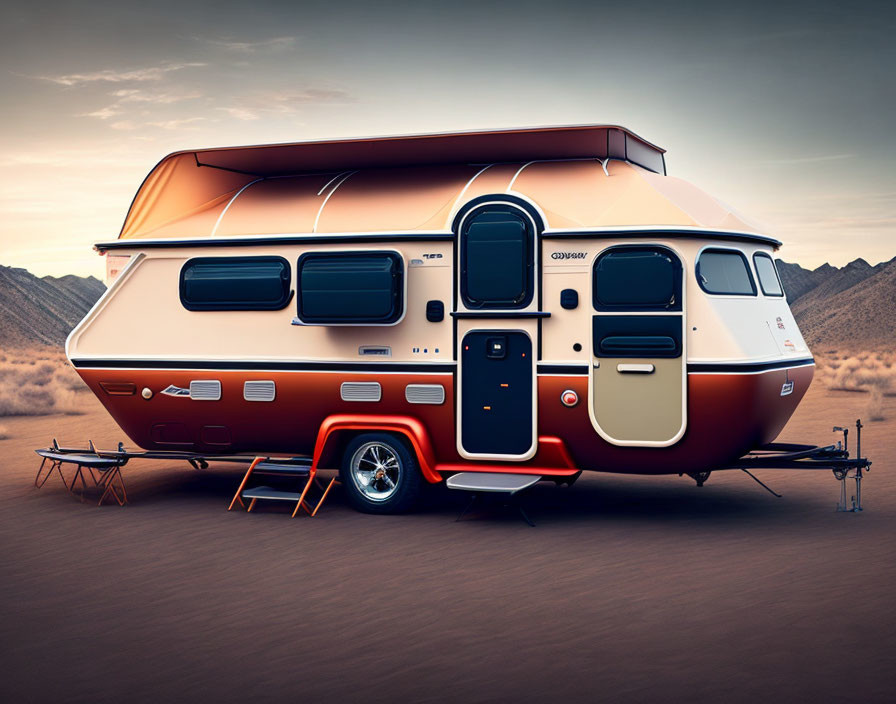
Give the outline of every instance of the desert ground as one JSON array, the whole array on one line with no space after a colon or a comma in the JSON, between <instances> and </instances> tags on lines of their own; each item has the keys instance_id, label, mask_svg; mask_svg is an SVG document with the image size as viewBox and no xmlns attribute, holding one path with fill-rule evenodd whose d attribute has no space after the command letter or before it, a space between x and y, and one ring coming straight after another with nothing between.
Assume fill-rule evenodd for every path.
<instances>
[{"instance_id":1,"label":"desert ground","mask_svg":"<svg viewBox=\"0 0 896 704\"><path fill-rule=\"evenodd\" d=\"M71 414L0 417L0 527L0 656L4 665L0 696L4 702L313 701L891 701L896 683L896 472L896 397L869 389L849 392L851 355L830 358L780 440L827 443L836 439L830 428L867 418L862 447L875 464L864 483L864 513L835 513L839 486L829 472L758 473L784 497L775 499L741 472L718 472L700 489L689 478L586 475L571 489L538 484L526 500L537 528L499 511L484 511L454 522L465 498L437 491L426 508L409 516L377 517L352 512L337 491L315 520L264 508L250 514L225 510L243 472L222 463L197 472L184 463L134 462L126 468L129 506L80 504L54 476L40 491L31 485L38 464L32 450L57 437L66 445L91 439L105 447L127 439L87 392L58 406Z\"/></svg>"}]
</instances>

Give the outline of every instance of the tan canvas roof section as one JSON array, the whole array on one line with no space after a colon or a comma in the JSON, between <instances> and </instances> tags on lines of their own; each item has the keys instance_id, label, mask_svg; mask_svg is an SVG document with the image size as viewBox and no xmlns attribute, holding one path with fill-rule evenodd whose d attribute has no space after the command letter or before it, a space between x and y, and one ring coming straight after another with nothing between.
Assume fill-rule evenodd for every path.
<instances>
[{"instance_id":1,"label":"tan canvas roof section","mask_svg":"<svg viewBox=\"0 0 896 704\"><path fill-rule=\"evenodd\" d=\"M182 152L166 157L150 174L136 196L119 239L125 240L197 240L260 236L350 233L449 233L456 213L467 202L484 195L513 194L527 199L543 212L547 230L605 230L613 228L688 228L753 233L761 231L728 207L690 184L664 175L663 151L619 127L586 126L320 142Z\"/></svg>"},{"instance_id":2,"label":"tan canvas roof section","mask_svg":"<svg viewBox=\"0 0 896 704\"><path fill-rule=\"evenodd\" d=\"M209 237L211 232L201 232L208 220L216 221L230 199L254 180L304 174L338 174L342 172L395 167L520 162L542 159L604 158L608 155L624 158L627 150L633 153L642 167L664 173L663 150L623 128L614 126L585 125L341 140L183 151L166 156L147 177L135 197L119 237L125 238Z\"/></svg>"}]
</instances>

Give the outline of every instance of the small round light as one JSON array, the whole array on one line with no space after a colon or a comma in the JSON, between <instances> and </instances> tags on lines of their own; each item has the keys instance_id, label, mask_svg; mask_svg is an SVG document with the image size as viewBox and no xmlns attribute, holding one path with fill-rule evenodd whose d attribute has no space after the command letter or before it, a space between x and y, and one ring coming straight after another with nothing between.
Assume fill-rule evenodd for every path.
<instances>
[{"instance_id":1,"label":"small round light","mask_svg":"<svg viewBox=\"0 0 896 704\"><path fill-rule=\"evenodd\" d=\"M578 402L578 396L575 391L569 389L564 391L561 395L561 402L567 407L574 407Z\"/></svg>"},{"instance_id":2,"label":"small round light","mask_svg":"<svg viewBox=\"0 0 896 704\"><path fill-rule=\"evenodd\" d=\"M151 389L147 387L144 387L141 392L142 397L147 400L151 399L153 395L153 393Z\"/></svg>"}]
</instances>

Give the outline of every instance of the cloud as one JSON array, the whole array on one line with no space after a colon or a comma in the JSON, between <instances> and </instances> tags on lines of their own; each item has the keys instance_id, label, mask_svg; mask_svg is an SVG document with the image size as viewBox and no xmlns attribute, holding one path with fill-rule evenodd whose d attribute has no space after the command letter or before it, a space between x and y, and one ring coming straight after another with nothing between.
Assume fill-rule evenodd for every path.
<instances>
[{"instance_id":1,"label":"cloud","mask_svg":"<svg viewBox=\"0 0 896 704\"><path fill-rule=\"evenodd\" d=\"M224 112L234 118L243 121L250 121L257 120L266 115L289 115L297 113L302 106L329 103L344 103L353 102L354 98L348 92L338 89L308 88L300 91L272 91L255 94L236 99L233 105L226 107L218 107L217 110Z\"/></svg>"},{"instance_id":2,"label":"cloud","mask_svg":"<svg viewBox=\"0 0 896 704\"><path fill-rule=\"evenodd\" d=\"M196 38L213 46L219 47L229 51L246 54L262 51L281 51L290 48L295 44L296 38L292 36L284 36L258 41L242 41L202 38Z\"/></svg>"},{"instance_id":3,"label":"cloud","mask_svg":"<svg viewBox=\"0 0 896 704\"><path fill-rule=\"evenodd\" d=\"M186 126L199 121L203 121L207 118L199 117L192 117L190 118L174 119L162 121L150 122L146 125L168 130L187 129L196 129L196 127L188 127Z\"/></svg>"},{"instance_id":4,"label":"cloud","mask_svg":"<svg viewBox=\"0 0 896 704\"><path fill-rule=\"evenodd\" d=\"M115 109L115 106L108 106L98 110L86 113L79 114L76 116L94 117L104 121L120 114L120 110Z\"/></svg>"},{"instance_id":5,"label":"cloud","mask_svg":"<svg viewBox=\"0 0 896 704\"><path fill-rule=\"evenodd\" d=\"M97 83L118 83L152 81L159 81L168 73L188 68L201 67L208 65L201 62L187 62L185 63L171 63L159 66L149 67L126 71L107 69L86 73L77 73L52 76L28 76L32 78L68 87Z\"/></svg>"},{"instance_id":6,"label":"cloud","mask_svg":"<svg viewBox=\"0 0 896 704\"><path fill-rule=\"evenodd\" d=\"M202 93L198 91L182 92L162 92L128 88L113 91L109 94L116 99L111 105L89 112L76 114L79 117L92 117L104 121L123 114L130 104L151 105L168 105L202 97ZM116 129L129 129L119 127Z\"/></svg>"},{"instance_id":7,"label":"cloud","mask_svg":"<svg viewBox=\"0 0 896 704\"><path fill-rule=\"evenodd\" d=\"M9 153L0 158L0 167L44 167L56 169L74 168L80 170L87 168L110 167L135 168L142 167L146 158L130 149L110 149L99 151L95 149L47 149L40 151ZM0 201L11 195L10 187L6 187L0 194Z\"/></svg>"},{"instance_id":8,"label":"cloud","mask_svg":"<svg viewBox=\"0 0 896 704\"><path fill-rule=\"evenodd\" d=\"M111 123L110 126L112 129L124 131L129 131L138 129L140 126L139 124L131 120L121 120Z\"/></svg>"},{"instance_id":9,"label":"cloud","mask_svg":"<svg viewBox=\"0 0 896 704\"><path fill-rule=\"evenodd\" d=\"M216 109L224 112L236 119L244 121L251 121L259 119L260 115L256 112L246 108L230 107L220 107Z\"/></svg>"},{"instance_id":10,"label":"cloud","mask_svg":"<svg viewBox=\"0 0 896 704\"><path fill-rule=\"evenodd\" d=\"M148 91L137 89L119 89L109 94L119 100L115 101L119 104L126 103L140 103L169 104L202 97L202 93L198 91L180 92L164 92Z\"/></svg>"},{"instance_id":11,"label":"cloud","mask_svg":"<svg viewBox=\"0 0 896 704\"><path fill-rule=\"evenodd\" d=\"M782 159L765 160L759 164L763 166L770 165L796 165L818 163L843 160L854 158L856 154L835 154L831 155L826 155L810 157L802 157Z\"/></svg>"}]
</instances>

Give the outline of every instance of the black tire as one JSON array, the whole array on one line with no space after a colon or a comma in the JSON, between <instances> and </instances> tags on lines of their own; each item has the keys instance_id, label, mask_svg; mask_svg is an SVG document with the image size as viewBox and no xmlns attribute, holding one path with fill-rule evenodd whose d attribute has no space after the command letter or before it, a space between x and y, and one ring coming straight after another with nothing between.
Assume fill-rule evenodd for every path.
<instances>
[{"instance_id":1,"label":"black tire","mask_svg":"<svg viewBox=\"0 0 896 704\"><path fill-rule=\"evenodd\" d=\"M402 439L392 434L375 432L358 435L350 441L345 449L340 470L340 477L345 495L350 505L358 511L375 514L396 514L410 511L418 500L421 493L423 481L415 454Z\"/></svg>"}]
</instances>

